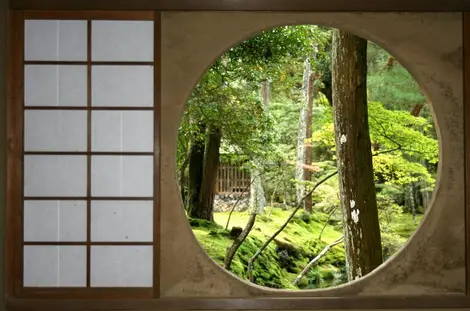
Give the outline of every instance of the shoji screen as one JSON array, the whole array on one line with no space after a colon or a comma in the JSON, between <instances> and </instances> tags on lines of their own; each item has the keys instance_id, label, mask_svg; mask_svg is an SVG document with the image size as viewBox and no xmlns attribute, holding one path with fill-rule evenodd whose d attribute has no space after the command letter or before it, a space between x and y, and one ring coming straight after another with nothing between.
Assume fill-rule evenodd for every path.
<instances>
[{"instance_id":1,"label":"shoji screen","mask_svg":"<svg viewBox=\"0 0 470 311\"><path fill-rule=\"evenodd\" d=\"M24 293L50 292L67 291L90 294L114 290L125 295L127 291L138 296L152 295L155 282L156 207L158 164L156 160L157 112L155 89L155 23L153 14L132 14L130 20L125 13L117 18L100 16L96 19L85 14L82 16L40 18L23 16L23 82L21 108L23 117L22 168L22 259L21 280Z\"/></svg>"}]
</instances>

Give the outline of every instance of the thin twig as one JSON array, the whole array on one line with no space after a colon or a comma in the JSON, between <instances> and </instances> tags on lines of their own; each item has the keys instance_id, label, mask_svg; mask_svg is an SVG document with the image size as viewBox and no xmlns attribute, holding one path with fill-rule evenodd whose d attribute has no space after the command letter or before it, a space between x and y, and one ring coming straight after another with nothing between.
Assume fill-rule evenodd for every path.
<instances>
[{"instance_id":1,"label":"thin twig","mask_svg":"<svg viewBox=\"0 0 470 311\"><path fill-rule=\"evenodd\" d=\"M328 222L336 210L338 206L334 206L331 211L330 211L326 220L320 232L318 239L321 240L322 235L328 223Z\"/></svg>"},{"instance_id":2,"label":"thin twig","mask_svg":"<svg viewBox=\"0 0 470 311\"><path fill-rule=\"evenodd\" d=\"M243 195L251 186L255 180L255 178L253 178L250 183L250 184L247 185L240 194L237 200L232 207L230 212L229 213L229 214L225 228L225 230L227 230L229 225L232 214L234 211L237 205L241 200Z\"/></svg>"}]
</instances>

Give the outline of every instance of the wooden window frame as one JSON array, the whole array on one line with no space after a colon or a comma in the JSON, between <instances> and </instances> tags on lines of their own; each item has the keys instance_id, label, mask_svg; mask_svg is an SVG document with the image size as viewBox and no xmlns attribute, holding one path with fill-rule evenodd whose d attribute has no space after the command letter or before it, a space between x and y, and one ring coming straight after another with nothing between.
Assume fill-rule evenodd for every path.
<instances>
[{"instance_id":1,"label":"wooden window frame","mask_svg":"<svg viewBox=\"0 0 470 311\"><path fill-rule=\"evenodd\" d=\"M238 1L224 0L163 0L159 1L149 0L120 1L108 0L94 0L90 1L76 0L15 0L10 2L11 15L10 25L15 23L16 10L47 10L51 17L60 15L63 19L63 12L54 10L69 10L70 16L76 16L80 10L88 10L104 17L119 13L101 10L191 11L302 11L335 12L345 11L378 12L403 11L424 12L438 11L445 12L463 12L464 100L465 152L465 163L466 271L466 293L461 295L397 296L302 297L292 298L285 294L281 297L213 298L159 298L157 286L153 298L130 299L116 292L112 293L105 290L92 299L88 299L82 294L66 291L57 296L39 292L27 299L18 295L14 280L14 269L8 269L15 265L14 248L17 237L11 234L18 225L18 212L12 207L19 202L11 199L15 188L11 186L21 175L10 162L8 169L8 183L7 230L9 238L7 242L7 310L46 310L51 311L96 310L277 310L374 309L409 309L470 308L470 124L470 11L470 2L466 0L385 0L381 1L361 0L354 1L344 0L315 1L307 0L242 0ZM9 95L9 106L18 99L18 90L23 87L18 82L18 72L14 70L19 65L14 62L15 49L11 43L19 39L14 27L10 31L10 50L8 87ZM20 147L12 134L19 125L17 111L8 109L8 159L14 159L16 149ZM155 98L160 98L160 73L155 69ZM160 164L159 147L160 138L155 136L155 160ZM159 256L158 238L156 239L155 256ZM156 169L155 178L160 179L160 172ZM160 51L157 41L155 52ZM156 53L156 61L160 60L160 55ZM157 212L155 221L159 221Z\"/></svg>"},{"instance_id":2,"label":"wooden window frame","mask_svg":"<svg viewBox=\"0 0 470 311\"><path fill-rule=\"evenodd\" d=\"M11 34L10 47L10 55L15 55L9 63L9 100L7 104L7 133L9 141L7 175L7 214L9 218L7 225L7 231L10 238L7 243L7 293L20 299L45 298L101 298L110 297L135 299L140 298L157 298L159 294L159 235L160 157L159 153L160 135L160 63L160 13L152 11L125 11L121 12L109 11L12 11L10 15ZM82 155L87 157L87 194L83 197L26 197L23 192L23 161L25 155ZM85 242L28 242L23 239L24 200L83 200L87 202L87 238ZM23 249L24 245L75 245L86 246L86 287L23 287ZM146 20L154 22L154 57L152 62L115 62L111 61L103 62L91 61L91 22L96 20ZM24 65L82 65L87 67L87 105L82 107L40 106L24 106ZM79 152L38 152L24 151L24 110L71 111L87 111L87 151ZM149 200L153 201L153 240L149 242L91 242L91 200L127 200L136 201ZM91 245L141 245L152 246L153 266L152 287L91 287ZM87 21L87 61L24 61L24 20L73 20ZM154 161L153 192L152 197L92 197L91 192L91 159L92 155L137 156L152 156ZM152 107L93 107L91 103L91 70L93 65L120 66L153 66L154 90L154 101ZM92 111L152 111L154 119L153 152L95 152L91 150L91 119Z\"/></svg>"}]
</instances>

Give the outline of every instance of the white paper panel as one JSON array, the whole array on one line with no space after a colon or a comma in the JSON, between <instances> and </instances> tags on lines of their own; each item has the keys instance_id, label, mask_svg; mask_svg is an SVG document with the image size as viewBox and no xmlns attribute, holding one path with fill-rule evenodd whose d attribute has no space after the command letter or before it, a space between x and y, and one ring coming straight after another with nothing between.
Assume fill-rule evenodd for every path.
<instances>
[{"instance_id":1,"label":"white paper panel","mask_svg":"<svg viewBox=\"0 0 470 311\"><path fill-rule=\"evenodd\" d=\"M153 156L92 156L92 195L97 196L114 197L118 196L129 197L148 197L153 196Z\"/></svg>"},{"instance_id":2,"label":"white paper panel","mask_svg":"<svg viewBox=\"0 0 470 311\"><path fill-rule=\"evenodd\" d=\"M91 287L151 287L153 278L153 246L91 246Z\"/></svg>"},{"instance_id":3,"label":"white paper panel","mask_svg":"<svg viewBox=\"0 0 470 311\"><path fill-rule=\"evenodd\" d=\"M46 61L87 61L87 21L83 20L78 21L74 20L25 20L25 60Z\"/></svg>"},{"instance_id":4,"label":"white paper panel","mask_svg":"<svg viewBox=\"0 0 470 311\"><path fill-rule=\"evenodd\" d=\"M24 246L24 287L77 287L86 286L86 246Z\"/></svg>"},{"instance_id":5,"label":"white paper panel","mask_svg":"<svg viewBox=\"0 0 470 311\"><path fill-rule=\"evenodd\" d=\"M153 201L92 201L91 206L91 241L116 242L114 241L125 242L149 242L153 241Z\"/></svg>"},{"instance_id":6,"label":"white paper panel","mask_svg":"<svg viewBox=\"0 0 470 311\"><path fill-rule=\"evenodd\" d=\"M58 197L69 196L86 196L86 156L71 156L33 155L26 155L24 158L24 196L54 196Z\"/></svg>"},{"instance_id":7,"label":"white paper panel","mask_svg":"<svg viewBox=\"0 0 470 311\"><path fill-rule=\"evenodd\" d=\"M39 241L48 242L55 241L86 241L87 235L87 224L86 201L24 201L24 241Z\"/></svg>"},{"instance_id":8,"label":"white paper panel","mask_svg":"<svg viewBox=\"0 0 470 311\"><path fill-rule=\"evenodd\" d=\"M153 61L154 33L154 28L153 21L111 21L92 21L92 61Z\"/></svg>"},{"instance_id":9,"label":"white paper panel","mask_svg":"<svg viewBox=\"0 0 470 311\"><path fill-rule=\"evenodd\" d=\"M149 152L153 151L154 132L153 111L92 111L92 151L99 151Z\"/></svg>"},{"instance_id":10,"label":"white paper panel","mask_svg":"<svg viewBox=\"0 0 470 311\"><path fill-rule=\"evenodd\" d=\"M87 71L86 66L76 65L25 65L25 106L86 106L87 102Z\"/></svg>"},{"instance_id":11,"label":"white paper panel","mask_svg":"<svg viewBox=\"0 0 470 311\"><path fill-rule=\"evenodd\" d=\"M87 115L86 111L81 111L25 110L25 128L24 145L25 151L86 151L87 147Z\"/></svg>"},{"instance_id":12,"label":"white paper panel","mask_svg":"<svg viewBox=\"0 0 470 311\"><path fill-rule=\"evenodd\" d=\"M149 107L153 107L154 103L153 90L154 90L153 79L153 66L92 66L92 106L114 106Z\"/></svg>"}]
</instances>

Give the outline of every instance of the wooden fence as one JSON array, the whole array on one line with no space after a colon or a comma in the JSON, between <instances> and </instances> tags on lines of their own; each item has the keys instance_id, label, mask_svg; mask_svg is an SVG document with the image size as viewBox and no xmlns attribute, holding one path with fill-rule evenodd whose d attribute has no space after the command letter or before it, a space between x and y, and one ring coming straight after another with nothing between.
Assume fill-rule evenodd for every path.
<instances>
[{"instance_id":1,"label":"wooden fence","mask_svg":"<svg viewBox=\"0 0 470 311\"><path fill-rule=\"evenodd\" d=\"M230 163L221 163L219 166L216 184L216 194L223 194L240 193L244 192L248 194L250 190L250 174L248 170L241 168L241 164L239 165L234 164Z\"/></svg>"}]
</instances>

